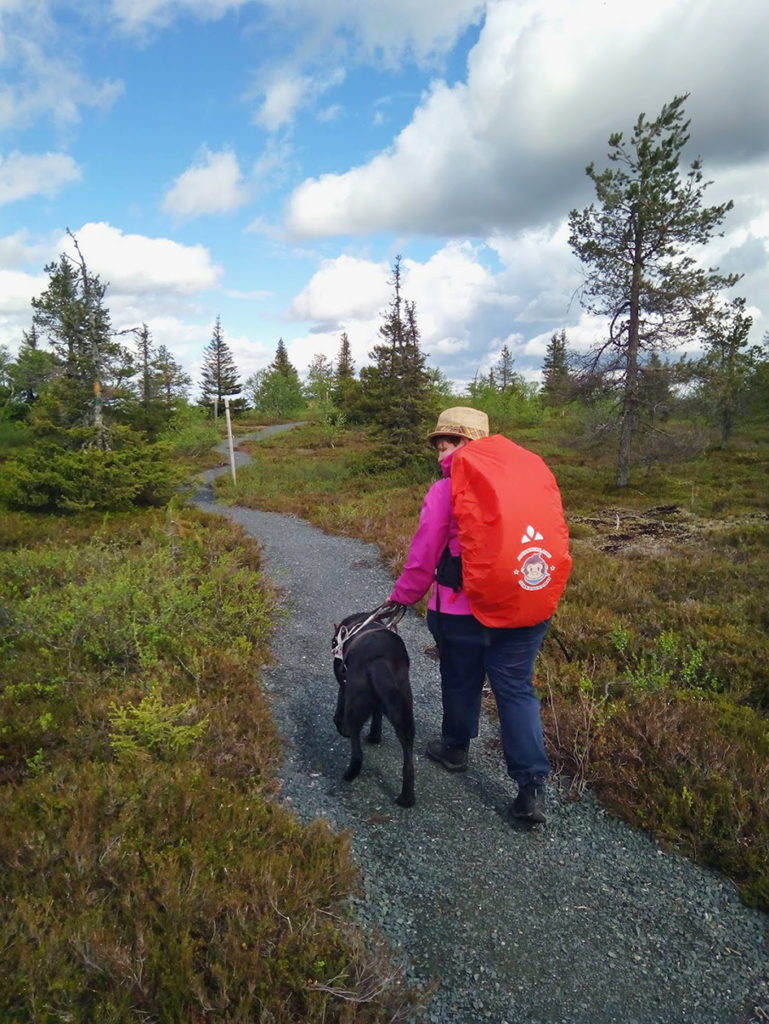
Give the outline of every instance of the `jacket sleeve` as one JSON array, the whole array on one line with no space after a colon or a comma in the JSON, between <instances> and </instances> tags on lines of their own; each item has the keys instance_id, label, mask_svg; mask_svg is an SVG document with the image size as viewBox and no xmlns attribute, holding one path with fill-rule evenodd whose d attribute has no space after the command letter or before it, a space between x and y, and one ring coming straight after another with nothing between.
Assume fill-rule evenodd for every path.
<instances>
[{"instance_id":1,"label":"jacket sleeve","mask_svg":"<svg viewBox=\"0 0 769 1024\"><path fill-rule=\"evenodd\" d=\"M449 528L452 515L450 478L446 477L433 484L425 497L420 515L419 524L410 544L407 561L390 597L392 601L408 605L414 604L425 595L434 581L436 569L442 553L449 539Z\"/></svg>"}]
</instances>

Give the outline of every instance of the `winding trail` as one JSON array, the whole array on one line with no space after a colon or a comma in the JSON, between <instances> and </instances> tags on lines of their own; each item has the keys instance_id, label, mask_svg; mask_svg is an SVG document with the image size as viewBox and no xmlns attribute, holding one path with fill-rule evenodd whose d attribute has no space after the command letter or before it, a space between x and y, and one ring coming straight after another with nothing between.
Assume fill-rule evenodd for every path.
<instances>
[{"instance_id":1,"label":"winding trail","mask_svg":"<svg viewBox=\"0 0 769 1024\"><path fill-rule=\"evenodd\" d=\"M425 740L440 730L440 696L437 667L424 650L432 643L424 621L408 612L399 629L410 652L417 732L416 808L405 811L392 802L399 789L400 748L387 722L381 747L365 748L363 772L351 785L340 780L349 755L349 743L338 736L331 721L336 694L330 651L333 624L351 612L374 608L389 595L392 582L372 545L328 535L296 518L215 503L210 482L229 465L204 474L205 484L192 499L202 509L229 517L262 544L266 569L280 590L282 613L274 641L275 664L264 672L264 685L285 742L281 798L303 821L325 815L335 828L350 830L354 855L361 870L362 892L353 902L361 925L384 936L402 959L406 981L422 986L437 979L437 991L413 1021L452 1024L743 1024L769 1020L769 952L766 916L742 906L731 883L659 848L652 839L605 813L591 798L570 803L555 785L549 787L549 824L536 829L510 821L507 808L516 788L505 775L501 755L494 747L495 723L485 719L466 775L449 775L421 755ZM236 466L248 459L238 451Z\"/></svg>"}]
</instances>

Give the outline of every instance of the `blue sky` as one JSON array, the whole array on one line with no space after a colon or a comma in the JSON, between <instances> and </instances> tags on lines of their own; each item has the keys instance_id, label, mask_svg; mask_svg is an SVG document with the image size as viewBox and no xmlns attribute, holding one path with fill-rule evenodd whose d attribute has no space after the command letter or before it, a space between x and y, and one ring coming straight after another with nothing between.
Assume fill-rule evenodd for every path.
<instances>
[{"instance_id":1,"label":"blue sky","mask_svg":"<svg viewBox=\"0 0 769 1024\"><path fill-rule=\"evenodd\" d=\"M580 268L568 247L567 213L594 198L585 165L605 166L608 136L618 129L629 134L640 111L652 117L675 95L690 92L691 144L687 159L703 156L708 204L734 199L723 233L701 254L704 263L746 275L732 293L746 297L756 342L769 330L769 68L765 55L769 10L765 0L647 0L642 6L615 0L319 0L0 0L0 343L14 352L31 318L30 299L46 288L45 264L71 248L65 229L75 232L89 267L109 283L107 301L118 330L147 323L156 342L166 344L195 380L217 315L243 379L272 360L280 336L300 373L319 352L333 359L346 329L358 368L366 362L389 298L393 257L402 253L404 296L415 301L427 360L460 385L487 371L507 344L521 373L536 380L551 332L565 328L572 348L588 346L602 331L579 307Z\"/></svg>"}]
</instances>

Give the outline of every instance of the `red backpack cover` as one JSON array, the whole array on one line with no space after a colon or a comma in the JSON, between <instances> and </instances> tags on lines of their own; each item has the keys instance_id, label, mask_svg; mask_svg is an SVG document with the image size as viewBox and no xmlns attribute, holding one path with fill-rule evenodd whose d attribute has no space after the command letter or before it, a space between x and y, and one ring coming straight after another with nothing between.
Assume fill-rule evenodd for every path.
<instances>
[{"instance_id":1,"label":"red backpack cover","mask_svg":"<svg viewBox=\"0 0 769 1024\"><path fill-rule=\"evenodd\" d=\"M499 434L471 441L454 454L451 471L452 505L459 527L464 589L475 617L489 627L517 627L537 624L553 615L568 580L572 562L560 491L554 476L541 457Z\"/></svg>"}]
</instances>

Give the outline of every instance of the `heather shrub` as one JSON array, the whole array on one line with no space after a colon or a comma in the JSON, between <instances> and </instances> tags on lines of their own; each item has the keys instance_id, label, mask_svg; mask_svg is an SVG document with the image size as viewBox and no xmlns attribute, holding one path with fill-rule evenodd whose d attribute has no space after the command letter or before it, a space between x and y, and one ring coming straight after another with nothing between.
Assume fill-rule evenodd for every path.
<instances>
[{"instance_id":1,"label":"heather shrub","mask_svg":"<svg viewBox=\"0 0 769 1024\"><path fill-rule=\"evenodd\" d=\"M394 1021L413 996L400 986L386 953L366 943L350 921L347 897L357 882L346 837L335 836L324 821L303 827L275 801L281 742L259 683L276 612L271 588L260 574L260 548L224 521L179 509L94 522L70 516L52 530L49 519L40 519L39 540L11 552L0 544L0 604L4 617L0 643L0 900L0 1004L4 1020L136 1021L253 1020L332 1022Z\"/></svg>"}]
</instances>

